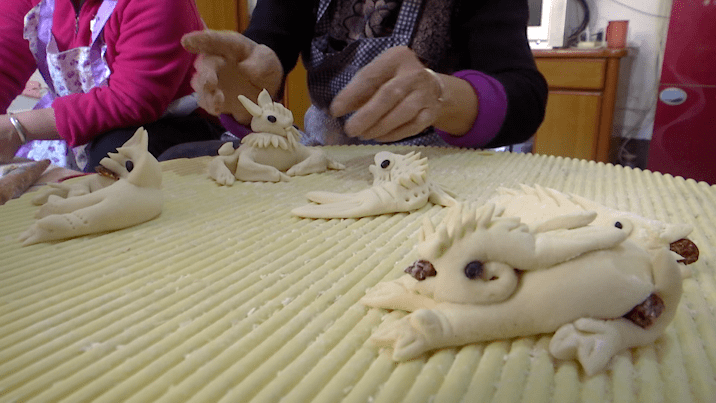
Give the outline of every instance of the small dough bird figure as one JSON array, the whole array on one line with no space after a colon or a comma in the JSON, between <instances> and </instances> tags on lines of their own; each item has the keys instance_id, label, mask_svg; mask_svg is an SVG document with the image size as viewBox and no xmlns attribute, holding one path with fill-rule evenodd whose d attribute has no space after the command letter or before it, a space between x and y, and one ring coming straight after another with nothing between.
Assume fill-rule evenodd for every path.
<instances>
[{"instance_id":1,"label":"small dough bird figure","mask_svg":"<svg viewBox=\"0 0 716 403\"><path fill-rule=\"evenodd\" d=\"M94 233L111 231L136 225L154 218L161 213L163 205L163 197L161 189L162 177L160 165L151 153L147 152L148 134L144 128L139 128L125 144L101 160L97 170L99 175L84 176L81 181L71 184L50 184L51 188L35 197L31 203L42 206L36 214L37 221L19 236L24 246L41 242L71 238Z\"/></svg>"},{"instance_id":2,"label":"small dough bird figure","mask_svg":"<svg viewBox=\"0 0 716 403\"><path fill-rule=\"evenodd\" d=\"M293 124L293 116L290 110L272 100L268 91L264 89L258 96L258 106L241 94L238 98L252 116L251 128L254 132L243 138L240 147L234 150L232 142L225 143L218 151L219 155L208 164L209 176L222 185L232 185L236 179L243 181L275 182L288 180L290 176L297 176L323 172L329 169L345 169L343 165L327 157L323 151L316 148L307 147L299 143L301 134Z\"/></svg>"},{"instance_id":3,"label":"small dough bird figure","mask_svg":"<svg viewBox=\"0 0 716 403\"><path fill-rule=\"evenodd\" d=\"M307 198L311 201L319 204L311 204L293 209L292 213L297 216L311 218L357 218L399 212L409 212L423 207L428 201L444 206L451 206L457 203L453 196L436 184L429 181L427 177L428 167L427 158L421 158L420 152L411 152L405 155L396 154L382 150L374 156L374 164L368 167L374 178L373 186L357 193L345 194L317 191L307 193Z\"/></svg>"}]
</instances>

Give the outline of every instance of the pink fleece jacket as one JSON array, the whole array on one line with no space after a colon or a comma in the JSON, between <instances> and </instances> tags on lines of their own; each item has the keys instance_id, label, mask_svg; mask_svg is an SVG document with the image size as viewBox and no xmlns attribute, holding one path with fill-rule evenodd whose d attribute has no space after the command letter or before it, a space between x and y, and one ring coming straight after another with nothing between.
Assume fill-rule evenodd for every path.
<instances>
[{"instance_id":1,"label":"pink fleece jacket","mask_svg":"<svg viewBox=\"0 0 716 403\"><path fill-rule=\"evenodd\" d=\"M192 92L190 84L195 56L184 50L179 41L185 33L205 28L193 0L119 0L104 29L104 36L107 47L106 57L111 73L107 87L95 88L85 94L75 94L57 99L53 102L59 134L72 146L85 144L98 134L117 128L144 124L158 119L172 101ZM1 0L0 5L0 66L0 111L4 112L15 97L20 94L29 78L36 68L36 63L23 36L24 15L41 0ZM71 0L56 0L52 31L61 51L89 44L91 35L89 24L101 4L102 0L86 0L77 16Z\"/></svg>"}]
</instances>

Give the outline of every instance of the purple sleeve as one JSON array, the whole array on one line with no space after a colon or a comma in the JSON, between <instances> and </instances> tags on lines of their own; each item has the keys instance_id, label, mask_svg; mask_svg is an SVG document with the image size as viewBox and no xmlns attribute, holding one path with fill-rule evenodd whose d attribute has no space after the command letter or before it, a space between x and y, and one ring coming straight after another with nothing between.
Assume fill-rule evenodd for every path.
<instances>
[{"instance_id":1,"label":"purple sleeve","mask_svg":"<svg viewBox=\"0 0 716 403\"><path fill-rule=\"evenodd\" d=\"M232 134L238 138L241 139L252 132L250 128L244 125L237 122L231 115L227 114L220 114L219 119L224 128Z\"/></svg>"},{"instance_id":2,"label":"purple sleeve","mask_svg":"<svg viewBox=\"0 0 716 403\"><path fill-rule=\"evenodd\" d=\"M507 96L503 86L498 80L481 72L473 70L463 70L452 74L469 82L477 94L479 108L477 116L471 129L462 136L454 136L437 128L436 131L444 141L453 146L473 148L479 148L489 143L499 132L506 116L507 104Z\"/></svg>"}]
</instances>

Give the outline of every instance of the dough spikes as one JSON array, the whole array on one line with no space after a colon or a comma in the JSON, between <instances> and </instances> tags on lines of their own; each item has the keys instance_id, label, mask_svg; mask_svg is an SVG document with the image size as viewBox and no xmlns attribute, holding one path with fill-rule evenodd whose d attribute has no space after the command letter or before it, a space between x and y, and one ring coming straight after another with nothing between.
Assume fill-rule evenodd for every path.
<instances>
[{"instance_id":1,"label":"dough spikes","mask_svg":"<svg viewBox=\"0 0 716 403\"><path fill-rule=\"evenodd\" d=\"M429 201L435 204L450 206L456 203L455 199L438 185L429 181L427 177L428 169L427 158L422 158L420 153L413 152L403 155L383 151L376 154L374 158L374 164L368 167L374 178L373 186L357 193L345 194L317 191L307 193L307 198L316 204L311 204L293 209L292 213L300 217L317 218L357 218L399 212L408 212L421 208Z\"/></svg>"},{"instance_id":2,"label":"dough spikes","mask_svg":"<svg viewBox=\"0 0 716 403\"><path fill-rule=\"evenodd\" d=\"M612 210L582 198L539 187L518 190L501 189L499 195L478 208L462 204L452 207L444 220L436 227L428 220L422 228L416 250L419 259L405 270L407 274L393 281L379 283L360 300L364 305L380 308L405 310L412 313L396 321L383 323L370 338L375 345L393 347L393 358L398 361L408 360L435 349L493 340L554 333L548 349L555 358L579 361L588 376L603 370L614 355L625 349L651 343L662 334L674 317L681 297L683 275L669 244L689 234L689 228L657 222L629 213Z\"/></svg>"}]
</instances>

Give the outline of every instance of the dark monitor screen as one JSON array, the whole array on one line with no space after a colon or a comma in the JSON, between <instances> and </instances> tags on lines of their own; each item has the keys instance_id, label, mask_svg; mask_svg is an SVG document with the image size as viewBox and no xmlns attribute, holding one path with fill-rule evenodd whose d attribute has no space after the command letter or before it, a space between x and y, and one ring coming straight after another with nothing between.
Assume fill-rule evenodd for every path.
<instances>
[{"instance_id":1,"label":"dark monitor screen","mask_svg":"<svg viewBox=\"0 0 716 403\"><path fill-rule=\"evenodd\" d=\"M541 26L542 10L542 6L543 0L528 0L529 8L529 15L528 26Z\"/></svg>"}]
</instances>

